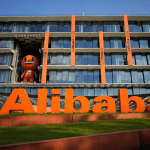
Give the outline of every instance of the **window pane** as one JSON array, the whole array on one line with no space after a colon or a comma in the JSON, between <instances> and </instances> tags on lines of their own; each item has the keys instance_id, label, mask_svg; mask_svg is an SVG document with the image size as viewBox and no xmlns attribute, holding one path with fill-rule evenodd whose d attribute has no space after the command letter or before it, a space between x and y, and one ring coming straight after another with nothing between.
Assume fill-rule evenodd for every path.
<instances>
[{"instance_id":1,"label":"window pane","mask_svg":"<svg viewBox=\"0 0 150 150\"><path fill-rule=\"evenodd\" d=\"M88 88L88 96L94 96L94 88L90 88L89 90Z\"/></svg>"},{"instance_id":2,"label":"window pane","mask_svg":"<svg viewBox=\"0 0 150 150\"><path fill-rule=\"evenodd\" d=\"M75 72L73 71L69 71L69 83L75 83Z\"/></svg>"},{"instance_id":3,"label":"window pane","mask_svg":"<svg viewBox=\"0 0 150 150\"><path fill-rule=\"evenodd\" d=\"M93 79L94 75L93 71L88 71L88 83L93 83L94 81L94 77Z\"/></svg>"},{"instance_id":4,"label":"window pane","mask_svg":"<svg viewBox=\"0 0 150 150\"><path fill-rule=\"evenodd\" d=\"M105 55L105 65L111 65L111 54L107 53Z\"/></svg>"},{"instance_id":5,"label":"window pane","mask_svg":"<svg viewBox=\"0 0 150 150\"><path fill-rule=\"evenodd\" d=\"M93 65L98 65L98 54L93 53Z\"/></svg>"},{"instance_id":6,"label":"window pane","mask_svg":"<svg viewBox=\"0 0 150 150\"><path fill-rule=\"evenodd\" d=\"M58 48L58 38L52 38L51 41L51 48Z\"/></svg>"},{"instance_id":7,"label":"window pane","mask_svg":"<svg viewBox=\"0 0 150 150\"><path fill-rule=\"evenodd\" d=\"M84 53L82 57L82 65L88 65L88 60L87 53Z\"/></svg>"},{"instance_id":8,"label":"window pane","mask_svg":"<svg viewBox=\"0 0 150 150\"><path fill-rule=\"evenodd\" d=\"M109 22L108 21L104 21L104 32L109 32Z\"/></svg>"},{"instance_id":9,"label":"window pane","mask_svg":"<svg viewBox=\"0 0 150 150\"><path fill-rule=\"evenodd\" d=\"M108 88L108 96L114 96L114 93L113 88Z\"/></svg>"},{"instance_id":10,"label":"window pane","mask_svg":"<svg viewBox=\"0 0 150 150\"><path fill-rule=\"evenodd\" d=\"M75 83L82 83L82 71L75 71Z\"/></svg>"},{"instance_id":11,"label":"window pane","mask_svg":"<svg viewBox=\"0 0 150 150\"><path fill-rule=\"evenodd\" d=\"M58 32L58 26L59 28L58 24L58 23L59 22L55 21L53 23L52 31L50 32Z\"/></svg>"},{"instance_id":12,"label":"window pane","mask_svg":"<svg viewBox=\"0 0 150 150\"><path fill-rule=\"evenodd\" d=\"M101 96L107 96L107 89L105 88L101 88Z\"/></svg>"},{"instance_id":13,"label":"window pane","mask_svg":"<svg viewBox=\"0 0 150 150\"><path fill-rule=\"evenodd\" d=\"M63 65L63 53L57 53L57 65Z\"/></svg>"},{"instance_id":14,"label":"window pane","mask_svg":"<svg viewBox=\"0 0 150 150\"><path fill-rule=\"evenodd\" d=\"M91 32L97 32L98 21L97 23L97 21L93 21L92 26L93 31Z\"/></svg>"},{"instance_id":15,"label":"window pane","mask_svg":"<svg viewBox=\"0 0 150 150\"><path fill-rule=\"evenodd\" d=\"M70 65L69 60L69 54L65 54L64 52L63 56L64 54L63 59L63 65Z\"/></svg>"},{"instance_id":16,"label":"window pane","mask_svg":"<svg viewBox=\"0 0 150 150\"><path fill-rule=\"evenodd\" d=\"M58 28L59 32L64 32L64 22L63 21L61 22L60 20L59 25L59 30Z\"/></svg>"},{"instance_id":17,"label":"window pane","mask_svg":"<svg viewBox=\"0 0 150 150\"><path fill-rule=\"evenodd\" d=\"M49 71L49 83L56 83L56 71Z\"/></svg>"},{"instance_id":18,"label":"window pane","mask_svg":"<svg viewBox=\"0 0 150 150\"><path fill-rule=\"evenodd\" d=\"M84 56L80 54L76 54L75 57L75 64L78 65L82 65L82 56Z\"/></svg>"},{"instance_id":19,"label":"window pane","mask_svg":"<svg viewBox=\"0 0 150 150\"><path fill-rule=\"evenodd\" d=\"M71 32L71 28L70 23L69 21L65 21L64 28L64 32Z\"/></svg>"},{"instance_id":20,"label":"window pane","mask_svg":"<svg viewBox=\"0 0 150 150\"><path fill-rule=\"evenodd\" d=\"M88 76L87 71L82 71L82 83L87 83L88 81Z\"/></svg>"},{"instance_id":21,"label":"window pane","mask_svg":"<svg viewBox=\"0 0 150 150\"><path fill-rule=\"evenodd\" d=\"M88 65L93 65L93 53L88 53Z\"/></svg>"},{"instance_id":22,"label":"window pane","mask_svg":"<svg viewBox=\"0 0 150 150\"><path fill-rule=\"evenodd\" d=\"M101 88L95 88L95 96L100 96L101 94Z\"/></svg>"},{"instance_id":23,"label":"window pane","mask_svg":"<svg viewBox=\"0 0 150 150\"><path fill-rule=\"evenodd\" d=\"M63 83L68 83L69 75L69 71L63 71Z\"/></svg>"},{"instance_id":24,"label":"window pane","mask_svg":"<svg viewBox=\"0 0 150 150\"><path fill-rule=\"evenodd\" d=\"M63 72L61 71L57 71L57 80L56 78L57 82L58 83L63 83Z\"/></svg>"},{"instance_id":25,"label":"window pane","mask_svg":"<svg viewBox=\"0 0 150 150\"><path fill-rule=\"evenodd\" d=\"M93 47L94 48L98 48L98 38L93 38L93 45L92 43Z\"/></svg>"},{"instance_id":26,"label":"window pane","mask_svg":"<svg viewBox=\"0 0 150 150\"><path fill-rule=\"evenodd\" d=\"M111 70L109 71L110 70L106 71L106 83L112 83L112 71Z\"/></svg>"},{"instance_id":27,"label":"window pane","mask_svg":"<svg viewBox=\"0 0 150 150\"><path fill-rule=\"evenodd\" d=\"M98 21L98 25L96 29L96 32L103 31L103 22Z\"/></svg>"},{"instance_id":28,"label":"window pane","mask_svg":"<svg viewBox=\"0 0 150 150\"><path fill-rule=\"evenodd\" d=\"M109 38L104 38L104 48L110 48L110 43Z\"/></svg>"},{"instance_id":29,"label":"window pane","mask_svg":"<svg viewBox=\"0 0 150 150\"><path fill-rule=\"evenodd\" d=\"M146 83L150 83L150 77L149 79L150 73L150 71L146 70L143 71L144 77L145 84Z\"/></svg>"},{"instance_id":30,"label":"window pane","mask_svg":"<svg viewBox=\"0 0 150 150\"><path fill-rule=\"evenodd\" d=\"M95 69L94 74L94 83L100 83L99 78L99 71L96 71Z\"/></svg>"}]
</instances>

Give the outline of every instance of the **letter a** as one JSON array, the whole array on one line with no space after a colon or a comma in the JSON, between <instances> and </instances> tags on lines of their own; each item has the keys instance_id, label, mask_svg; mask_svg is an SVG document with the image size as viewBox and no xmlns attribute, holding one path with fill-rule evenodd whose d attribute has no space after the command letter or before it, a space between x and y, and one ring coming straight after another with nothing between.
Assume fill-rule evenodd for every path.
<instances>
[{"instance_id":1,"label":"letter a","mask_svg":"<svg viewBox=\"0 0 150 150\"><path fill-rule=\"evenodd\" d=\"M0 111L0 115L7 114L9 114L9 111L12 110L23 110L25 114L26 113L35 113L30 101L25 89L14 89L10 96L9 97ZM16 102L19 96L21 103L22 104L16 104Z\"/></svg>"},{"instance_id":2,"label":"letter a","mask_svg":"<svg viewBox=\"0 0 150 150\"><path fill-rule=\"evenodd\" d=\"M96 104L92 107L92 111L95 113L106 113L104 112L115 113L116 111L115 105L115 101L112 97L106 96L99 96L95 98L94 98L93 102L102 102L100 101L105 100L108 102L106 103L102 103ZM102 107L107 107L107 109L105 110L101 110Z\"/></svg>"},{"instance_id":3,"label":"letter a","mask_svg":"<svg viewBox=\"0 0 150 150\"><path fill-rule=\"evenodd\" d=\"M90 104L88 99L86 97L82 96L78 96L74 98L73 97L73 89L65 89L65 112L63 113L74 113L72 112L79 113L84 113L88 112L90 108ZM73 104L75 101L79 101L81 104L81 109L79 110L78 111L73 108Z\"/></svg>"},{"instance_id":4,"label":"letter a","mask_svg":"<svg viewBox=\"0 0 150 150\"><path fill-rule=\"evenodd\" d=\"M128 90L126 89L119 89L119 107L121 112L140 112L144 112L145 108L145 106L144 102L141 98L137 96L133 96L129 98L128 97ZM129 102L131 101L133 102L135 106L135 110L133 111L129 108Z\"/></svg>"}]
</instances>

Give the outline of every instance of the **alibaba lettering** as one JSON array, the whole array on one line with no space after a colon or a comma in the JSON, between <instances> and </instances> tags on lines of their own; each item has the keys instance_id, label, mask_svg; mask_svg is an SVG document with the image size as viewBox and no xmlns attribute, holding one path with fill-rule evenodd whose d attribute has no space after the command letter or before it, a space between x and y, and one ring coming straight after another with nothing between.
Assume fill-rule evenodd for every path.
<instances>
[{"instance_id":1,"label":"alibaba lettering","mask_svg":"<svg viewBox=\"0 0 150 150\"><path fill-rule=\"evenodd\" d=\"M0 111L0 115L9 114L11 110L18 111L22 111L25 113L32 113L43 114L47 109L46 105L47 101L47 89L39 89L38 92L38 98L37 111L35 111L35 110L31 104L30 100L27 94L25 89L14 89L13 91L5 103ZM118 94L119 92L119 109L121 112L142 112L146 110L150 112L150 106L145 107L144 101L139 97L137 96L132 96L128 99L128 90L126 89L119 89ZM89 111L90 107L90 103L88 99L86 97L82 96L73 97L73 89L65 89L65 106L64 113L86 113ZM111 113L115 113L116 111L115 101L112 97L108 96L98 96L93 99L94 105L92 108L93 113L103 113L107 112ZM60 113L60 89L52 89L52 96L51 109L51 113ZM81 104L81 109L79 110L75 110L73 106L73 105L75 101L79 101ZM131 101L134 103L135 107L134 111L132 111L129 107L129 102ZM16 103L18 99L19 98L20 98L21 104ZM101 109L102 107L106 107L106 111ZM145 102L150 103L150 99L149 99ZM105 101L105 103L100 103L101 101Z\"/></svg>"}]
</instances>

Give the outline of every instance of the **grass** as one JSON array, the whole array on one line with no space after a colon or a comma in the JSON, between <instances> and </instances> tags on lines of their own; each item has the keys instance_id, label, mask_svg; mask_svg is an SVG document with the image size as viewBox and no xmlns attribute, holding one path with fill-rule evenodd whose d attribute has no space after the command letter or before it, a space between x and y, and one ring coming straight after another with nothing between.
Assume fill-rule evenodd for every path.
<instances>
[{"instance_id":1,"label":"grass","mask_svg":"<svg viewBox=\"0 0 150 150\"><path fill-rule=\"evenodd\" d=\"M108 114L125 114L117 110L116 113L94 113L91 111L90 111L87 113L74 113L70 114L62 113L54 114L48 113L44 114L30 113L20 113L14 112L9 114L1 115L0 116L1 117L17 116L26 116L41 115L71 115L82 114L84 115L97 114L103 115ZM150 113L150 112L144 111L144 112L141 113ZM138 113L136 112L131 112L134 113Z\"/></svg>"},{"instance_id":2,"label":"grass","mask_svg":"<svg viewBox=\"0 0 150 150\"><path fill-rule=\"evenodd\" d=\"M5 145L9 144L22 143L36 141L46 140L63 138L70 137L81 136L97 134L113 132L120 131L133 130L150 128L150 118L140 118L136 119L132 119L112 120L105 120L97 121L83 122L85 121L80 122L76 122L59 124L39 125L33 126L29 126L9 127L0 127L0 145Z\"/></svg>"}]
</instances>

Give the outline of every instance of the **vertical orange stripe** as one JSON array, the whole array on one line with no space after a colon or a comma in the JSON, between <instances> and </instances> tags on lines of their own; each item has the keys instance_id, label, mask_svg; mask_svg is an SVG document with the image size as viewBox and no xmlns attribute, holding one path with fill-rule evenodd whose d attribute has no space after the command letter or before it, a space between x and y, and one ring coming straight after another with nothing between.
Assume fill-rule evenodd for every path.
<instances>
[{"instance_id":1,"label":"vertical orange stripe","mask_svg":"<svg viewBox=\"0 0 150 150\"><path fill-rule=\"evenodd\" d=\"M43 61L42 74L42 84L46 84L46 80L47 70L47 63L48 51L49 37L49 33L47 30L45 33L44 47L43 54Z\"/></svg>"},{"instance_id":2,"label":"vertical orange stripe","mask_svg":"<svg viewBox=\"0 0 150 150\"><path fill-rule=\"evenodd\" d=\"M71 66L75 66L75 15L71 15Z\"/></svg>"},{"instance_id":3,"label":"vertical orange stripe","mask_svg":"<svg viewBox=\"0 0 150 150\"><path fill-rule=\"evenodd\" d=\"M105 71L105 64L104 53L104 49L103 36L103 31L99 31L99 41L100 55L100 60L101 74L101 84L106 84Z\"/></svg>"},{"instance_id":4,"label":"vertical orange stripe","mask_svg":"<svg viewBox=\"0 0 150 150\"><path fill-rule=\"evenodd\" d=\"M128 23L128 19L127 15L122 16L124 17L124 22L125 32L126 40L127 50L128 60L128 64L129 66L133 66L132 55L131 47L130 38L129 30Z\"/></svg>"}]
</instances>

